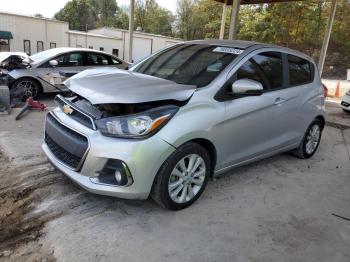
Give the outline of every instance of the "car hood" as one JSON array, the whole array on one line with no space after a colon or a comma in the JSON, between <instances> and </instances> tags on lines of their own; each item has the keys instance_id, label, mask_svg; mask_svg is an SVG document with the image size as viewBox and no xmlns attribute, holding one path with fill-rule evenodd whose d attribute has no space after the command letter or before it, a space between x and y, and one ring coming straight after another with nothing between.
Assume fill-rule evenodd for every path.
<instances>
[{"instance_id":1,"label":"car hood","mask_svg":"<svg viewBox=\"0 0 350 262\"><path fill-rule=\"evenodd\" d=\"M89 69L77 74L66 81L65 84L70 90L88 100L93 104L126 103L124 104L135 103L139 103L164 100L173 100L184 101L190 98L196 89L196 86L187 85L183 85L167 80L139 73L113 68L100 68L98 69Z\"/></svg>"}]
</instances>

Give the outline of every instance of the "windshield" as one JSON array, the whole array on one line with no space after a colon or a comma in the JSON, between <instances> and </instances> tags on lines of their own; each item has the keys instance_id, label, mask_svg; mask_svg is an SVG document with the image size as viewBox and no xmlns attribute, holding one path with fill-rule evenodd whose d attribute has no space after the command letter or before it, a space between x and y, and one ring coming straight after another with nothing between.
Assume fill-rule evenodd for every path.
<instances>
[{"instance_id":1,"label":"windshield","mask_svg":"<svg viewBox=\"0 0 350 262\"><path fill-rule=\"evenodd\" d=\"M244 50L235 48L209 45L189 44L181 44L167 49L133 66L130 70L136 72L154 76L173 81L180 84L190 85L194 85L198 87L206 86L219 75L220 72L240 54Z\"/></svg>"},{"instance_id":2,"label":"windshield","mask_svg":"<svg viewBox=\"0 0 350 262\"><path fill-rule=\"evenodd\" d=\"M57 49L48 49L50 50L43 51L35 54L29 57L33 62L39 62L43 61L60 53L62 50L61 51Z\"/></svg>"}]
</instances>

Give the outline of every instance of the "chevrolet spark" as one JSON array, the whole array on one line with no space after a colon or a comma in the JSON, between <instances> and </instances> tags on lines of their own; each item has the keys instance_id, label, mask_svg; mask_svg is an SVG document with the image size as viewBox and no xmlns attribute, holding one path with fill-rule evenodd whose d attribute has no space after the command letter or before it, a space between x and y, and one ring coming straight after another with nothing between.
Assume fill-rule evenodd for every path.
<instances>
[{"instance_id":1,"label":"chevrolet spark","mask_svg":"<svg viewBox=\"0 0 350 262\"><path fill-rule=\"evenodd\" d=\"M236 41L201 40L182 43L163 50L132 66L128 71L112 68L102 68L83 71L68 80L65 84L71 90L71 95L64 97L58 94L55 99L58 107L47 114L45 126L45 138L42 148L53 165L82 187L93 193L129 199L145 199L150 196L163 207L175 210L185 208L197 200L203 192L210 176L217 176L233 168L277 154L290 151L300 158L311 158L318 148L325 122L323 87L314 61L302 53L285 48L252 42Z\"/></svg>"}]
</instances>

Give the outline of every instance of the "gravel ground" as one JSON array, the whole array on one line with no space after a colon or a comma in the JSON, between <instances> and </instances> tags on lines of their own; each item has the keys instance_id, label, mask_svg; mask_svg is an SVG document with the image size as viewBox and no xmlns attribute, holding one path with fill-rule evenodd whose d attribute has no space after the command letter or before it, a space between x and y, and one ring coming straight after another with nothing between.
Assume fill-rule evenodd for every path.
<instances>
[{"instance_id":1,"label":"gravel ground","mask_svg":"<svg viewBox=\"0 0 350 262\"><path fill-rule=\"evenodd\" d=\"M350 221L345 219L350 217L350 127L349 117L339 109L336 104L328 103L329 125L325 129L321 145L315 156L309 160L299 160L288 154L283 154L243 167L232 170L215 181L210 182L202 197L190 208L177 212L171 212L158 207L152 200L140 201L128 201L91 194L76 186L64 176L52 168L40 151L44 113L32 112L16 123L13 119L18 109L13 114L0 116L0 261L189 261L350 261Z\"/></svg>"}]
</instances>

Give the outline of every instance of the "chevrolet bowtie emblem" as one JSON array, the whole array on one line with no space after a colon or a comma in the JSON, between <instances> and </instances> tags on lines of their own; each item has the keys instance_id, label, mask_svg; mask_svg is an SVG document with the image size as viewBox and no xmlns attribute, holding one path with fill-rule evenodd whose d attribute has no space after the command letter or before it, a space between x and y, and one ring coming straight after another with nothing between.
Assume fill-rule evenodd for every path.
<instances>
[{"instance_id":1,"label":"chevrolet bowtie emblem","mask_svg":"<svg viewBox=\"0 0 350 262\"><path fill-rule=\"evenodd\" d=\"M64 105L63 108L63 112L66 114L72 114L73 113L73 109L68 105Z\"/></svg>"}]
</instances>

